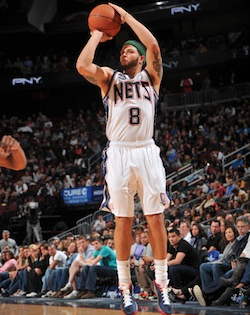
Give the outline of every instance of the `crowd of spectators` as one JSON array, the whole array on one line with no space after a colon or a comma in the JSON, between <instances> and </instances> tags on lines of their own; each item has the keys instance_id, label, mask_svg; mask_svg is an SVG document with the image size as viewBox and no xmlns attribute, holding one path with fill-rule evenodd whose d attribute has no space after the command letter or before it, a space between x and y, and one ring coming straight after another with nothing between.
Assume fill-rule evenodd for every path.
<instances>
[{"instance_id":1,"label":"crowd of spectators","mask_svg":"<svg viewBox=\"0 0 250 315\"><path fill-rule=\"evenodd\" d=\"M9 133L19 140L28 158L28 165L24 171L16 172L2 168L0 181L1 221L1 226L8 228L8 220L12 215L16 215L28 198L33 197L39 204L42 214L52 214L62 207L60 193L61 188L88 186L104 184L101 167L101 151L106 144L104 111L100 110L93 112L89 110L68 108L66 112L60 117L50 117L41 111L19 117L2 115L1 120L1 131L4 135ZM224 188L219 191L216 186L226 186L228 176L249 195L249 188L248 181L240 179L249 175L249 157L239 156L239 165L237 161L228 169L226 174L222 174L221 163L222 157L229 153L234 151L249 143L249 102L245 99L240 99L231 105L220 105L209 108L205 108L176 110L163 112L159 110L156 125L155 141L161 148L163 161L168 175L182 167L190 164L196 169L204 168L205 172L200 179L199 185L193 187L186 183L179 185L172 197L173 210L169 214L169 220L173 222L177 218L187 215L186 211L194 210L196 217L198 212L203 221L212 213L210 206L210 214L201 213L199 206L202 202L206 193L212 193L215 207L220 207L223 200ZM98 162L92 166L88 164L88 159L95 154L100 155ZM170 178L167 183L167 191L174 180ZM228 201L227 209L233 206ZM138 223L142 218L137 218Z\"/></svg>"}]
</instances>

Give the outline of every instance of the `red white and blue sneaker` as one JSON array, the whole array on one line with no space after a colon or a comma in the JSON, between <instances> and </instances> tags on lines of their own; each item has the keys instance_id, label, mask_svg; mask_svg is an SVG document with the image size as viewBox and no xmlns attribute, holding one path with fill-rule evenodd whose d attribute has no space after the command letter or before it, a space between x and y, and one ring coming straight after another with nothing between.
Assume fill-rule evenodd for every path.
<instances>
[{"instance_id":1,"label":"red white and blue sneaker","mask_svg":"<svg viewBox=\"0 0 250 315\"><path fill-rule=\"evenodd\" d=\"M157 296L158 300L158 303L157 308L160 313L164 315L171 314L172 312L172 306L170 301L168 289L167 284L166 287L163 287L155 282L154 284L155 286L155 292Z\"/></svg>"},{"instance_id":2,"label":"red white and blue sneaker","mask_svg":"<svg viewBox=\"0 0 250 315\"><path fill-rule=\"evenodd\" d=\"M138 310L138 306L133 296L132 291L132 283L131 285L125 284L119 284L119 289L121 293L121 309L125 315L133 315L137 314Z\"/></svg>"}]
</instances>

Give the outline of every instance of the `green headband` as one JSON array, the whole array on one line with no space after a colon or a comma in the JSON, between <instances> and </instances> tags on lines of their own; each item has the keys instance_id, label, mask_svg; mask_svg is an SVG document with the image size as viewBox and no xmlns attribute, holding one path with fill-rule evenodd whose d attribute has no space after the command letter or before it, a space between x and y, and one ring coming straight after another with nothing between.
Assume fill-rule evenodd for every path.
<instances>
[{"instance_id":1,"label":"green headband","mask_svg":"<svg viewBox=\"0 0 250 315\"><path fill-rule=\"evenodd\" d=\"M129 40L127 41L123 44L123 48L126 45L131 45L135 47L138 51L141 54L139 55L143 55L146 60L146 52L145 48L142 44L137 41L133 40Z\"/></svg>"}]
</instances>

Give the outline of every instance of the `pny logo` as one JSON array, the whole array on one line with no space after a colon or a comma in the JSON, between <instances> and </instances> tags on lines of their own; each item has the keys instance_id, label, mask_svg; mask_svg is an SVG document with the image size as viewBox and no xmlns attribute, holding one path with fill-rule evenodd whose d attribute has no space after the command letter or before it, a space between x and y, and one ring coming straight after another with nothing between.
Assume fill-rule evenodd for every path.
<instances>
[{"instance_id":1,"label":"pny logo","mask_svg":"<svg viewBox=\"0 0 250 315\"><path fill-rule=\"evenodd\" d=\"M177 61L170 61L167 63L163 63L163 67L165 67L169 69L177 69L178 67L179 62Z\"/></svg>"},{"instance_id":2,"label":"pny logo","mask_svg":"<svg viewBox=\"0 0 250 315\"><path fill-rule=\"evenodd\" d=\"M187 13L197 12L198 11L200 7L200 3L196 3L198 4L192 4L185 6L179 6L171 8L171 15L173 15Z\"/></svg>"},{"instance_id":3,"label":"pny logo","mask_svg":"<svg viewBox=\"0 0 250 315\"><path fill-rule=\"evenodd\" d=\"M12 79L12 84L13 86L18 85L37 85L42 83L42 78L41 76L39 77L30 77L29 79L25 78L16 78Z\"/></svg>"}]
</instances>

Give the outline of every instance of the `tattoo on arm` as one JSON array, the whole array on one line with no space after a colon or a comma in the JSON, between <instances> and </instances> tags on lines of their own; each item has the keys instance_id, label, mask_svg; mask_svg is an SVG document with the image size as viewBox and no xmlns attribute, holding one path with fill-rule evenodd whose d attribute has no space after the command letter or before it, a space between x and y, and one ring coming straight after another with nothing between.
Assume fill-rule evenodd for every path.
<instances>
[{"instance_id":1,"label":"tattoo on arm","mask_svg":"<svg viewBox=\"0 0 250 315\"><path fill-rule=\"evenodd\" d=\"M154 58L153 65L153 66L156 72L157 72L157 75L160 79L161 75L162 67L162 62L160 60L159 55L160 55L159 51L155 51L154 54L155 60Z\"/></svg>"},{"instance_id":2,"label":"tattoo on arm","mask_svg":"<svg viewBox=\"0 0 250 315\"><path fill-rule=\"evenodd\" d=\"M98 86L98 80L96 79L97 77L96 75L94 76L85 76L85 79L89 81L91 83ZM98 74L99 72L98 77L105 74L104 73L102 70L102 67L101 67L97 65L96 66L96 73L98 72Z\"/></svg>"},{"instance_id":3,"label":"tattoo on arm","mask_svg":"<svg viewBox=\"0 0 250 315\"><path fill-rule=\"evenodd\" d=\"M98 85L97 81L94 77L86 76L85 75L85 79L91 83L95 85Z\"/></svg>"}]
</instances>

